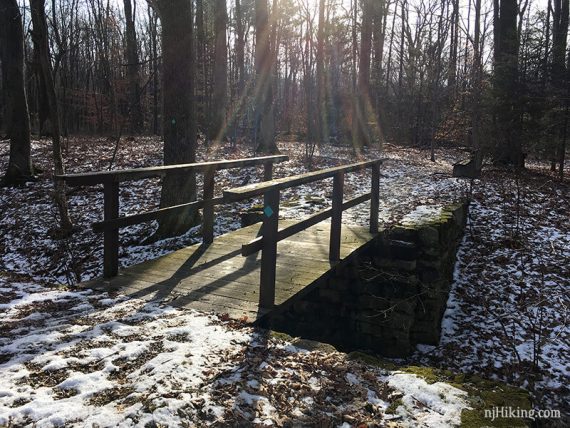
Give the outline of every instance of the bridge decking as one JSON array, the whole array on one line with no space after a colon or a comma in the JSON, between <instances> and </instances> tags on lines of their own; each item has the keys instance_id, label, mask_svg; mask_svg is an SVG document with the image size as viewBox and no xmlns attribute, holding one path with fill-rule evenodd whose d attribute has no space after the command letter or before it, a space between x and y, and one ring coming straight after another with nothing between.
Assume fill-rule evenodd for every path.
<instances>
[{"instance_id":1,"label":"bridge decking","mask_svg":"<svg viewBox=\"0 0 570 428\"><path fill-rule=\"evenodd\" d=\"M137 265L122 269L116 277L109 279L98 279L86 282L82 286L96 289L116 291L137 298L162 301L174 306L227 314L235 319L246 317L249 322L256 321L268 312L259 308L260 252L244 258L241 254L241 246L251 241L259 234L261 223L218 236L211 245L197 244ZM333 263L329 261L329 247L330 223L320 223L278 243L275 303L281 305L334 270L335 266L345 263L377 235L369 232L368 228L343 224L340 251L341 261ZM293 221L279 220L280 229L291 225Z\"/></svg>"}]
</instances>

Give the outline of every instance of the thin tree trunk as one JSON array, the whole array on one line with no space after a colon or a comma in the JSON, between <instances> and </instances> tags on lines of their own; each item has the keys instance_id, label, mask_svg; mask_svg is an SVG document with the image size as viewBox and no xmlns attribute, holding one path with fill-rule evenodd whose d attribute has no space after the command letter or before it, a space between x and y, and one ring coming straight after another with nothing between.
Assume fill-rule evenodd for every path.
<instances>
[{"instance_id":1,"label":"thin tree trunk","mask_svg":"<svg viewBox=\"0 0 570 428\"><path fill-rule=\"evenodd\" d=\"M385 0L378 0L373 2L374 12L373 18L374 32L374 64L373 68L374 72L374 87L373 91L374 95L374 103L375 115L380 137L382 140L381 122L382 116L382 103L381 99L383 75L383 56L388 8Z\"/></svg>"},{"instance_id":2,"label":"thin tree trunk","mask_svg":"<svg viewBox=\"0 0 570 428\"><path fill-rule=\"evenodd\" d=\"M207 109L207 97L208 93L207 84L207 70L205 20L204 13L204 0L196 0L196 60L197 64L196 89L196 93L197 121L201 129L205 131L209 128L209 115Z\"/></svg>"},{"instance_id":3,"label":"thin tree trunk","mask_svg":"<svg viewBox=\"0 0 570 428\"><path fill-rule=\"evenodd\" d=\"M228 20L226 6L226 0L215 0L215 50L214 73L213 104L212 119L209 132L209 139L218 142L222 141L226 133L227 83L228 72L227 61L226 29Z\"/></svg>"},{"instance_id":4,"label":"thin tree trunk","mask_svg":"<svg viewBox=\"0 0 570 428\"><path fill-rule=\"evenodd\" d=\"M268 3L267 0L255 0L255 20L256 36L255 59L256 81L256 101L255 105L256 111L256 152L261 153L277 153L278 149L275 140L274 107L272 84L272 59L270 42L271 38L271 27L269 23Z\"/></svg>"},{"instance_id":5,"label":"thin tree trunk","mask_svg":"<svg viewBox=\"0 0 570 428\"><path fill-rule=\"evenodd\" d=\"M25 87L24 64L24 38L21 14L16 0L2 0L0 7L0 56L2 60L2 73L5 85L6 100L8 106L6 110L7 114L6 120L8 135L10 139L10 151L8 167L2 180L3 184L19 184L33 179L33 171L31 157L30 124L28 105Z\"/></svg>"},{"instance_id":6,"label":"thin tree trunk","mask_svg":"<svg viewBox=\"0 0 570 428\"><path fill-rule=\"evenodd\" d=\"M126 24L126 30L125 34L126 40L126 47L127 73L129 85L129 129L132 134L142 133L144 121L141 103L140 71L140 67L137 49L137 39L135 27L135 20L133 14L133 8L130 0L123 0Z\"/></svg>"},{"instance_id":7,"label":"thin tree trunk","mask_svg":"<svg viewBox=\"0 0 570 428\"><path fill-rule=\"evenodd\" d=\"M149 5L148 11L149 27L152 58L151 65L152 63L152 79L153 95L152 99L153 107L153 133L158 136L159 133L159 123L158 119L159 113L158 93L159 89L158 78L158 49L157 18L152 8Z\"/></svg>"},{"instance_id":8,"label":"thin tree trunk","mask_svg":"<svg viewBox=\"0 0 570 428\"><path fill-rule=\"evenodd\" d=\"M370 145L372 139L368 122L370 109L371 109L370 78L372 38L373 10L372 1L379 1L377 0L365 0L363 3L361 33L361 45L359 61L358 86L358 101L357 105L358 131L357 138L360 144L364 146Z\"/></svg>"},{"instance_id":9,"label":"thin tree trunk","mask_svg":"<svg viewBox=\"0 0 570 428\"><path fill-rule=\"evenodd\" d=\"M451 32L450 55L448 83L452 98L455 94L456 79L457 67L457 60L459 40L458 41L459 31L459 0L452 0L451 28Z\"/></svg>"},{"instance_id":10,"label":"thin tree trunk","mask_svg":"<svg viewBox=\"0 0 570 428\"><path fill-rule=\"evenodd\" d=\"M473 51L473 67L472 71L473 81L473 101L471 124L472 128L473 146L476 151L480 150L480 103L482 87L482 68L480 38L480 34L481 0L475 0L475 13Z\"/></svg>"},{"instance_id":11,"label":"thin tree trunk","mask_svg":"<svg viewBox=\"0 0 570 428\"><path fill-rule=\"evenodd\" d=\"M32 16L33 28L32 36L35 40L35 43L39 50L39 58L43 76L46 86L46 91L52 129L52 146L55 177L61 175L65 174L61 148L61 137L59 112L52 72L49 51L49 45L47 24L44 0L30 0ZM63 180L54 177L54 198L58 209L60 220L60 226L62 234L70 234L73 228L69 215L65 190L65 184Z\"/></svg>"},{"instance_id":12,"label":"thin tree trunk","mask_svg":"<svg viewBox=\"0 0 570 428\"><path fill-rule=\"evenodd\" d=\"M329 141L328 128L328 119L326 103L325 62L324 54L325 30L325 0L319 0L319 7L318 31L317 40L317 52L316 57L317 63L317 67L316 71L317 75L317 96L318 134L317 138L319 143L323 143Z\"/></svg>"},{"instance_id":13,"label":"thin tree trunk","mask_svg":"<svg viewBox=\"0 0 570 428\"><path fill-rule=\"evenodd\" d=\"M244 107L246 103L245 56L244 14L242 10L241 0L235 0L236 39L235 41L237 80L237 99L234 104L232 113L233 119L234 136L237 141L238 135L238 128L244 114Z\"/></svg>"},{"instance_id":14,"label":"thin tree trunk","mask_svg":"<svg viewBox=\"0 0 570 428\"><path fill-rule=\"evenodd\" d=\"M360 154L362 148L358 130L359 125L359 121L358 117L359 113L357 87L357 63L358 53L357 30L357 24L358 4L357 0L351 0L352 12L352 141L353 149L356 154Z\"/></svg>"}]
</instances>

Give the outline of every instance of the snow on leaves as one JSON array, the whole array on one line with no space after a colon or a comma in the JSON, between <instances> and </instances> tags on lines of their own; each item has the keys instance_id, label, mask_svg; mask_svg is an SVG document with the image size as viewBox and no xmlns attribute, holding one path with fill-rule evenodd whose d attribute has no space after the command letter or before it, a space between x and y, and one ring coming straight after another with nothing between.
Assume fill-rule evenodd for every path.
<instances>
[{"instance_id":1,"label":"snow on leaves","mask_svg":"<svg viewBox=\"0 0 570 428\"><path fill-rule=\"evenodd\" d=\"M77 426L105 425L110 426L157 426L330 425L364 426L390 420L398 421L399 426L453 426L459 422L461 409L469 407L459 393L449 386L429 385L414 375L388 372L356 361L349 361L344 354L328 351L306 351L273 337L266 331L258 331L234 321L224 321L219 317L101 293L50 289L12 280L8 289L7 278L1 276L0 293L5 301L0 320L13 335L3 335L0 341L0 367L3 379L0 389L0 425ZM385 413L391 403L396 413Z\"/></svg>"}]
</instances>

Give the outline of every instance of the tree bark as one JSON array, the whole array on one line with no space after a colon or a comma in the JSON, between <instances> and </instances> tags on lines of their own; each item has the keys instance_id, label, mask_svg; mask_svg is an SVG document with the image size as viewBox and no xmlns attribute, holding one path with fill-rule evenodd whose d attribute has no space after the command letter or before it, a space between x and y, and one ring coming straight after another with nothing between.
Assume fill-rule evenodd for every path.
<instances>
[{"instance_id":1,"label":"tree bark","mask_svg":"<svg viewBox=\"0 0 570 428\"><path fill-rule=\"evenodd\" d=\"M520 108L518 100L518 64L519 42L517 31L518 5L517 0L501 0L498 19L499 27L497 34L499 41L495 47L495 77L494 88L497 101L496 105L497 129L497 136L494 162L519 167L523 167L523 161L520 130Z\"/></svg>"},{"instance_id":2,"label":"tree bark","mask_svg":"<svg viewBox=\"0 0 570 428\"><path fill-rule=\"evenodd\" d=\"M47 99L52 130L52 147L54 167L54 176L65 174L61 146L61 140L60 121L58 103L56 95L49 53L49 45L47 23L45 12L45 5L44 0L30 0L33 28L32 36L35 44L38 48L38 53L42 74L45 84ZM69 215L66 196L65 183L60 179L54 178L54 198L59 212L61 233L65 235L71 233L73 226Z\"/></svg>"},{"instance_id":3,"label":"tree bark","mask_svg":"<svg viewBox=\"0 0 570 428\"><path fill-rule=\"evenodd\" d=\"M374 73L374 83L373 88L375 116L382 140L382 128L381 121L383 114L381 113L382 109L382 99L383 65L383 54L385 41L387 17L388 15L388 8L385 0L378 0L372 3L374 8L373 19L374 56L374 63L373 67Z\"/></svg>"},{"instance_id":4,"label":"tree bark","mask_svg":"<svg viewBox=\"0 0 570 428\"><path fill-rule=\"evenodd\" d=\"M126 49L127 73L129 85L129 129L132 134L142 133L144 122L141 101L140 72L140 67L137 46L137 39L132 5L131 0L123 0L126 24L126 30L125 34L126 40Z\"/></svg>"},{"instance_id":5,"label":"tree bark","mask_svg":"<svg viewBox=\"0 0 570 428\"><path fill-rule=\"evenodd\" d=\"M21 14L16 0L1 0L0 7L0 54L2 61L2 73L5 85L4 87L7 104L6 114L7 133L10 140L10 151L8 168L1 182L8 185L20 184L33 179L33 171L31 157L30 122L27 98L25 88L24 63L24 40Z\"/></svg>"},{"instance_id":6,"label":"tree bark","mask_svg":"<svg viewBox=\"0 0 570 428\"><path fill-rule=\"evenodd\" d=\"M455 92L457 69L457 63L458 49L459 39L458 41L459 33L459 0L452 0L451 28L450 56L448 76L448 83L452 97L454 96Z\"/></svg>"},{"instance_id":7,"label":"tree bark","mask_svg":"<svg viewBox=\"0 0 570 428\"><path fill-rule=\"evenodd\" d=\"M363 0L361 32L361 44L359 62L358 85L357 116L358 123L357 132L357 141L359 145L366 146L370 145L372 139L368 122L371 105L370 82L371 53L372 43L372 28L374 12L372 1L379 1L377 0Z\"/></svg>"},{"instance_id":8,"label":"tree bark","mask_svg":"<svg viewBox=\"0 0 570 428\"><path fill-rule=\"evenodd\" d=\"M270 41L271 36L270 31L268 7L268 0L255 0L255 22L256 36L255 59L256 81L255 94L255 131L257 148L255 152L262 153L277 153L278 149L275 140L274 106L271 70L272 72L272 59Z\"/></svg>"},{"instance_id":9,"label":"tree bark","mask_svg":"<svg viewBox=\"0 0 570 428\"><path fill-rule=\"evenodd\" d=\"M326 98L325 63L324 53L325 25L325 0L319 0L319 7L318 31L317 40L317 53L316 55L317 67L316 71L317 75L317 94L318 134L317 138L319 143L324 143L329 140L328 125L328 119Z\"/></svg>"},{"instance_id":10,"label":"tree bark","mask_svg":"<svg viewBox=\"0 0 570 428\"><path fill-rule=\"evenodd\" d=\"M244 106L246 105L245 62L245 23L244 14L240 0L235 0L235 17L236 33L235 37L236 73L237 89L236 94L236 98L232 106L232 125L234 141L238 141L238 130L244 114Z\"/></svg>"},{"instance_id":11,"label":"tree bark","mask_svg":"<svg viewBox=\"0 0 570 428\"><path fill-rule=\"evenodd\" d=\"M47 98L45 78L44 80L41 66L41 62L39 56L39 48L33 39L33 63L32 67L35 78L37 91L36 100L38 123L38 137L40 138L44 135L49 135L52 131L49 127L49 106ZM31 102L32 106L34 104L32 100Z\"/></svg>"},{"instance_id":12,"label":"tree bark","mask_svg":"<svg viewBox=\"0 0 570 428\"><path fill-rule=\"evenodd\" d=\"M196 125L193 106L194 82L193 76L194 56L191 2L184 0L157 0L156 3L162 25L162 51L163 67L162 72L163 106L164 165L191 163L195 161L196 137ZM186 203L196 199L196 182L194 174L182 173L170 173L163 179L160 207L166 207ZM196 224L197 212L190 212L185 215L167 216L160 221L156 236L160 238L182 234Z\"/></svg>"},{"instance_id":13,"label":"tree bark","mask_svg":"<svg viewBox=\"0 0 570 428\"><path fill-rule=\"evenodd\" d=\"M209 115L207 109L207 98L208 94L207 81L206 34L205 29L204 4L204 0L196 0L196 61L197 65L196 86L196 95L197 121L200 125L200 130L206 132L209 128Z\"/></svg>"},{"instance_id":14,"label":"tree bark","mask_svg":"<svg viewBox=\"0 0 570 428\"><path fill-rule=\"evenodd\" d=\"M552 55L551 78L555 96L558 100L559 108L562 111L557 115L560 119L557 121L562 124L558 126L558 155L554 149L553 159L558 158L561 179L563 176L564 162L566 146L568 119L568 80L566 65L566 49L568 32L569 16L569 0L553 0L554 8L553 14Z\"/></svg>"},{"instance_id":15,"label":"tree bark","mask_svg":"<svg viewBox=\"0 0 570 428\"><path fill-rule=\"evenodd\" d=\"M245 49L244 20L242 8L240 0L235 0L235 9L236 31L236 66L238 74L238 94L241 98L245 85Z\"/></svg>"},{"instance_id":16,"label":"tree bark","mask_svg":"<svg viewBox=\"0 0 570 428\"><path fill-rule=\"evenodd\" d=\"M216 0L215 5L215 52L214 73L213 106L212 119L209 132L209 139L218 142L222 141L226 133L227 85L227 53L226 34L227 20L226 0Z\"/></svg>"}]
</instances>

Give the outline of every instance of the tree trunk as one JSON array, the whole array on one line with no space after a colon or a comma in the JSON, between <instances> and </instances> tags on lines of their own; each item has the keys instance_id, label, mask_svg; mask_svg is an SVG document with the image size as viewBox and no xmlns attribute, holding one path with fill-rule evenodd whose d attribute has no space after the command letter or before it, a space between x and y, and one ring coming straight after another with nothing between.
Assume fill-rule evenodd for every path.
<instances>
[{"instance_id":1,"label":"tree trunk","mask_svg":"<svg viewBox=\"0 0 570 428\"><path fill-rule=\"evenodd\" d=\"M196 89L197 122L200 126L200 130L205 131L209 130L209 115L207 109L207 72L206 68L207 64L206 51L206 39L204 11L204 0L196 0L196 60L197 64Z\"/></svg>"},{"instance_id":2,"label":"tree trunk","mask_svg":"<svg viewBox=\"0 0 570 428\"><path fill-rule=\"evenodd\" d=\"M377 0L363 0L361 32L361 45L359 61L358 86L357 115L358 124L357 131L357 141L359 145L367 146L370 145L372 139L368 122L371 105L370 82L371 51L372 45L372 27L374 11L372 1L379 1Z\"/></svg>"},{"instance_id":3,"label":"tree trunk","mask_svg":"<svg viewBox=\"0 0 570 428\"><path fill-rule=\"evenodd\" d=\"M159 75L158 66L158 53L157 16L153 9L149 4L148 9L148 25L150 37L151 52L152 58L151 62L152 66L152 82L153 94L152 99L153 109L153 123L152 127L154 135L159 135L159 122L158 118L159 114L159 109L158 94L159 88L158 73Z\"/></svg>"},{"instance_id":4,"label":"tree trunk","mask_svg":"<svg viewBox=\"0 0 570 428\"><path fill-rule=\"evenodd\" d=\"M33 53L33 73L35 77L37 92L36 98L37 100L38 132L38 138L40 138L44 135L49 135L52 131L49 127L49 106L47 98L45 78L43 76L39 54L39 48L33 39L34 52Z\"/></svg>"},{"instance_id":5,"label":"tree trunk","mask_svg":"<svg viewBox=\"0 0 570 428\"><path fill-rule=\"evenodd\" d=\"M129 129L131 134L142 133L144 122L141 101L140 72L140 67L137 48L137 41L133 11L131 0L123 0L126 24L126 30L125 34L126 40L126 50L127 72L129 88Z\"/></svg>"},{"instance_id":6,"label":"tree trunk","mask_svg":"<svg viewBox=\"0 0 570 428\"><path fill-rule=\"evenodd\" d=\"M359 125L358 112L357 75L357 62L358 52L357 29L358 0L351 0L352 14L352 23L351 27L352 43L352 100L352 125L351 123L353 152L358 155L361 153L361 142L359 139L359 133L358 129Z\"/></svg>"},{"instance_id":7,"label":"tree trunk","mask_svg":"<svg viewBox=\"0 0 570 428\"><path fill-rule=\"evenodd\" d=\"M482 66L480 41L481 29L480 21L481 13L481 0L475 0L475 13L473 51L473 65L472 74L473 78L472 95L472 115L471 120L473 143L474 150L477 151L481 149L480 144L480 116L481 118L480 106L482 87Z\"/></svg>"},{"instance_id":8,"label":"tree trunk","mask_svg":"<svg viewBox=\"0 0 570 428\"><path fill-rule=\"evenodd\" d=\"M245 86L245 56L244 21L242 8L240 0L235 0L235 8L236 30L236 66L238 73L238 93L241 98Z\"/></svg>"},{"instance_id":9,"label":"tree trunk","mask_svg":"<svg viewBox=\"0 0 570 428\"><path fill-rule=\"evenodd\" d=\"M156 2L162 25L162 49L163 67L162 72L163 106L164 165L182 164L195 162L196 128L193 105L194 83L193 79L194 53L192 30L191 2L184 0L160 0ZM163 179L160 207L166 207L186 203L196 199L196 182L194 174L184 173L170 173ZM164 237L182 234L196 223L197 212L190 212L185 215L167 216L160 221L156 237Z\"/></svg>"},{"instance_id":10,"label":"tree trunk","mask_svg":"<svg viewBox=\"0 0 570 428\"><path fill-rule=\"evenodd\" d=\"M218 142L222 141L226 133L227 83L227 52L226 35L227 19L226 0L216 0L215 5L215 52L214 73L213 106L212 119L209 130L209 139Z\"/></svg>"},{"instance_id":11,"label":"tree trunk","mask_svg":"<svg viewBox=\"0 0 570 428\"><path fill-rule=\"evenodd\" d=\"M255 131L257 148L255 152L262 153L277 153L278 149L275 141L274 106L271 70L272 72L272 59L270 41L271 36L270 31L268 8L268 4L267 0L255 0L255 22L256 36L255 59L256 80L255 97L255 107L256 111L255 116Z\"/></svg>"},{"instance_id":12,"label":"tree trunk","mask_svg":"<svg viewBox=\"0 0 570 428\"><path fill-rule=\"evenodd\" d=\"M450 58L449 65L448 78L448 82L450 90L452 97L454 97L455 91L457 70L457 66L458 46L459 42L458 38L459 34L459 0L452 0L451 28Z\"/></svg>"},{"instance_id":13,"label":"tree trunk","mask_svg":"<svg viewBox=\"0 0 570 428\"><path fill-rule=\"evenodd\" d=\"M236 56L237 86L237 97L233 107L232 118L233 116L233 130L235 141L238 137L238 129L244 114L244 107L246 103L245 66L245 45L244 14L242 10L242 6L240 0L235 0L235 10L236 32L235 46Z\"/></svg>"},{"instance_id":14,"label":"tree trunk","mask_svg":"<svg viewBox=\"0 0 570 428\"><path fill-rule=\"evenodd\" d=\"M5 84L4 88L8 107L6 111L8 115L5 119L10 140L10 153L8 167L2 180L3 184L19 184L31 180L33 175L31 156L30 125L28 106L25 88L24 65L24 40L21 14L16 0L3 0L0 4L0 56L2 60L2 73Z\"/></svg>"},{"instance_id":15,"label":"tree trunk","mask_svg":"<svg viewBox=\"0 0 570 428\"><path fill-rule=\"evenodd\" d=\"M316 71L317 75L317 99L318 133L317 137L319 143L323 143L329 141L328 124L328 119L326 98L325 65L324 51L325 33L325 0L319 0L319 7L318 31L317 40L317 53L316 55L317 67Z\"/></svg>"},{"instance_id":16,"label":"tree trunk","mask_svg":"<svg viewBox=\"0 0 570 428\"><path fill-rule=\"evenodd\" d=\"M61 148L61 141L60 122L58 105L53 78L49 52L49 45L47 24L44 0L30 0L32 16L33 28L32 36L35 44L38 48L38 54L43 77L45 84L51 124L52 126L52 146L54 166L54 176L65 174ZM65 184L61 179L54 178L54 197L60 217L60 225L61 231L64 235L71 233L73 227L69 215L65 188Z\"/></svg>"},{"instance_id":17,"label":"tree trunk","mask_svg":"<svg viewBox=\"0 0 570 428\"><path fill-rule=\"evenodd\" d=\"M498 49L495 53L496 60L495 65L495 86L497 125L497 137L495 155L495 162L519 167L523 166L522 148L520 138L520 120L518 96L518 64L519 42L517 30L518 5L517 0L501 0L500 4L498 37L499 37Z\"/></svg>"},{"instance_id":18,"label":"tree trunk","mask_svg":"<svg viewBox=\"0 0 570 428\"><path fill-rule=\"evenodd\" d=\"M552 70L552 84L561 112L557 116L561 118L557 121L562 124L558 126L558 157L554 149L553 159L558 158L560 170L559 171L561 179L563 176L564 162L566 146L568 119L568 86L566 64L566 49L568 32L569 16L569 0L553 0L554 4L553 23Z\"/></svg>"},{"instance_id":19,"label":"tree trunk","mask_svg":"<svg viewBox=\"0 0 570 428\"><path fill-rule=\"evenodd\" d=\"M374 63L373 67L374 73L374 84L373 88L375 115L380 137L382 140L382 128L381 121L383 114L381 113L382 109L382 100L383 62L383 55L385 40L386 25L388 12L385 0L378 0L373 2L374 11L373 16L374 59Z\"/></svg>"}]
</instances>

